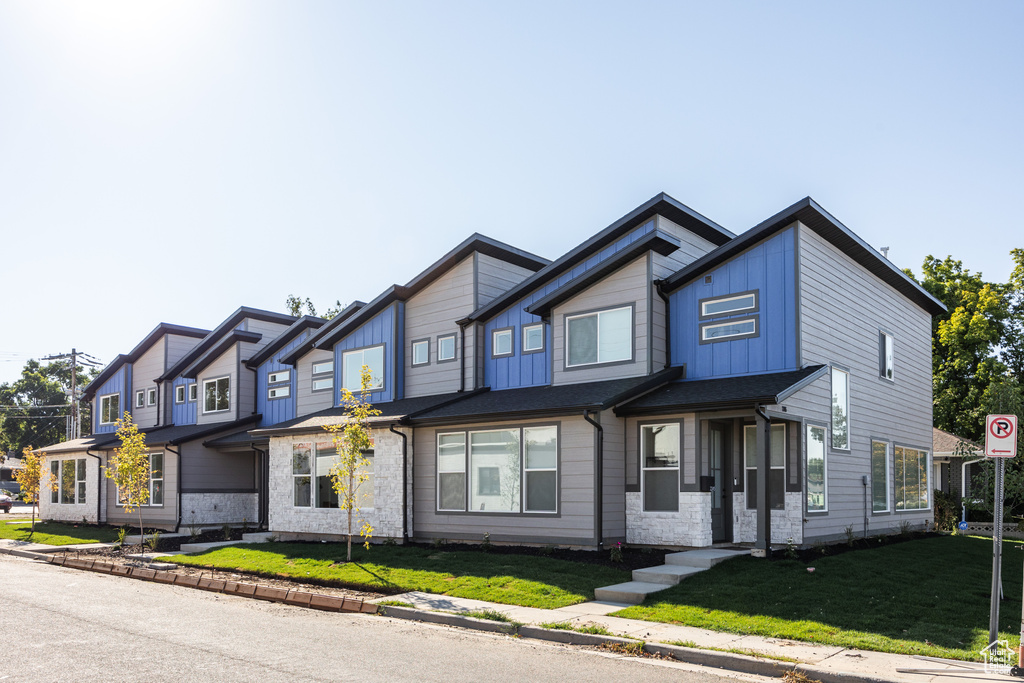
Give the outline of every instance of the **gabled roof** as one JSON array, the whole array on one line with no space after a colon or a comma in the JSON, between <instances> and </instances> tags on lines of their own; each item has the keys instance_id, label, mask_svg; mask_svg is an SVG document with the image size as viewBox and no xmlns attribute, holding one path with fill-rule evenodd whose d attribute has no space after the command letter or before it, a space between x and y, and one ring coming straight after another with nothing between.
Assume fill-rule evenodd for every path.
<instances>
[{"instance_id":1,"label":"gabled roof","mask_svg":"<svg viewBox=\"0 0 1024 683\"><path fill-rule=\"evenodd\" d=\"M198 425L169 425L142 430L146 433L147 446L162 445L175 445L204 438L227 431L236 430L243 426L258 423L261 414L253 414L233 421Z\"/></svg>"},{"instance_id":2,"label":"gabled roof","mask_svg":"<svg viewBox=\"0 0 1024 683\"><path fill-rule=\"evenodd\" d=\"M686 368L674 366L651 375L595 382L480 392L463 400L413 415L407 421L413 425L428 424L450 424L546 416L580 414L583 410L601 411L640 395L681 376Z\"/></svg>"},{"instance_id":3,"label":"gabled roof","mask_svg":"<svg viewBox=\"0 0 1024 683\"><path fill-rule=\"evenodd\" d=\"M806 197L715 250L710 252L664 280L663 287L666 292L674 291L742 252L797 221L802 223L930 314L937 315L947 311L945 306L859 237L827 212L810 197Z\"/></svg>"},{"instance_id":4,"label":"gabled roof","mask_svg":"<svg viewBox=\"0 0 1024 683\"><path fill-rule=\"evenodd\" d=\"M781 402L803 387L825 374L827 366L817 365L794 371L748 375L725 378L681 381L668 384L615 409L615 413L620 416L644 415L686 411L750 407L756 404L774 405Z\"/></svg>"},{"instance_id":5,"label":"gabled roof","mask_svg":"<svg viewBox=\"0 0 1024 683\"><path fill-rule=\"evenodd\" d=\"M681 243L674 237L659 230L654 230L594 267L586 271L564 285L526 307L527 312L546 318L552 309L649 251L667 255L677 250Z\"/></svg>"},{"instance_id":6,"label":"gabled roof","mask_svg":"<svg viewBox=\"0 0 1024 683\"><path fill-rule=\"evenodd\" d=\"M114 433L104 433L102 434L95 434L85 437L50 445L44 448L40 448L35 450L49 454L61 454L71 452L78 452L93 449L98 449L102 450L104 446L119 441Z\"/></svg>"},{"instance_id":7,"label":"gabled roof","mask_svg":"<svg viewBox=\"0 0 1024 683\"><path fill-rule=\"evenodd\" d=\"M985 450L972 441L955 435L949 432L933 427L933 456L955 456L957 457L970 455L970 450L973 449L979 457ZM957 451L959 445L960 452Z\"/></svg>"},{"instance_id":8,"label":"gabled roof","mask_svg":"<svg viewBox=\"0 0 1024 683\"><path fill-rule=\"evenodd\" d=\"M321 328L317 334L281 361L293 365L303 355L313 348L325 348L331 346L395 301L404 301L428 286L473 252L478 252L536 272L549 264L548 260L480 234L474 233L411 280L405 285L392 285L348 319L334 318Z\"/></svg>"},{"instance_id":9,"label":"gabled roof","mask_svg":"<svg viewBox=\"0 0 1024 683\"><path fill-rule=\"evenodd\" d=\"M282 363L288 365L295 365L299 359L309 351L314 348L314 344L317 338L318 333L313 334L305 341L294 349L287 355L281 358ZM354 301L337 314L336 316L319 328L321 333L327 325L334 324L339 325L359 312L369 304L361 301Z\"/></svg>"},{"instance_id":10,"label":"gabled roof","mask_svg":"<svg viewBox=\"0 0 1024 683\"><path fill-rule=\"evenodd\" d=\"M252 357L244 360L247 367L256 368L260 366L291 341L300 333L309 328L318 329L328 321L318 317L305 315L301 317Z\"/></svg>"},{"instance_id":11,"label":"gabled roof","mask_svg":"<svg viewBox=\"0 0 1024 683\"><path fill-rule=\"evenodd\" d=\"M194 380L200 372L207 367L238 342L244 342L257 343L263 338L261 333L234 329L222 337L218 343L214 345L194 361L188 367L181 371L180 376Z\"/></svg>"},{"instance_id":12,"label":"gabled roof","mask_svg":"<svg viewBox=\"0 0 1024 683\"><path fill-rule=\"evenodd\" d=\"M102 370L100 374L86 385L83 390L83 398L89 399L102 384L115 374L122 364L135 362L159 340L164 335L171 334L199 339L209 334L208 330L166 323L159 323L129 354L120 354Z\"/></svg>"},{"instance_id":13,"label":"gabled roof","mask_svg":"<svg viewBox=\"0 0 1024 683\"><path fill-rule=\"evenodd\" d=\"M174 379L199 358L203 355L226 334L232 332L237 325L247 318L286 325L290 325L298 318L290 315L242 306L205 337L188 353L156 380L160 382Z\"/></svg>"},{"instance_id":14,"label":"gabled roof","mask_svg":"<svg viewBox=\"0 0 1024 683\"><path fill-rule=\"evenodd\" d=\"M580 261L602 249L656 215L661 215L693 233L717 245L722 245L733 238L734 234L664 193L660 193L557 259L530 277L467 316L467 321L484 320L501 311L516 301L574 266Z\"/></svg>"}]
</instances>

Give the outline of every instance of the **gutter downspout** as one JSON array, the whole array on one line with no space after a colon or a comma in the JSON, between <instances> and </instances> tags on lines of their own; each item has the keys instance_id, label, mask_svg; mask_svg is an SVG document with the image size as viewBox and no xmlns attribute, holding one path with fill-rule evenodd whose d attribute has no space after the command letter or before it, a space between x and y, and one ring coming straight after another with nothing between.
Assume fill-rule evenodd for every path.
<instances>
[{"instance_id":1,"label":"gutter downspout","mask_svg":"<svg viewBox=\"0 0 1024 683\"><path fill-rule=\"evenodd\" d=\"M757 424L756 434L757 454L757 508L756 512L757 528L753 556L767 558L771 557L771 519L770 476L771 421L761 405L755 404L754 408Z\"/></svg>"},{"instance_id":2,"label":"gutter downspout","mask_svg":"<svg viewBox=\"0 0 1024 683\"><path fill-rule=\"evenodd\" d=\"M183 469L181 459L180 450L175 450L170 444L166 444L164 449L175 454L177 458L176 464L177 476L177 519L174 533L178 533L181 525L182 515L182 471Z\"/></svg>"},{"instance_id":3,"label":"gutter downspout","mask_svg":"<svg viewBox=\"0 0 1024 683\"><path fill-rule=\"evenodd\" d=\"M269 495L269 463L268 452L254 445L252 445L253 450L259 454L260 460L260 477L261 481L258 491L258 514L259 518L258 522L260 529L264 528L269 530L269 521L268 517L269 503L267 499ZM263 496L265 490L268 496Z\"/></svg>"},{"instance_id":4,"label":"gutter downspout","mask_svg":"<svg viewBox=\"0 0 1024 683\"><path fill-rule=\"evenodd\" d=\"M409 538L408 527L408 438L405 433L395 429L395 424L389 425L389 431L396 434L402 438L402 494L403 544L407 543Z\"/></svg>"},{"instance_id":5,"label":"gutter downspout","mask_svg":"<svg viewBox=\"0 0 1024 683\"><path fill-rule=\"evenodd\" d=\"M658 295L665 302L665 329L666 357L665 368L671 367L671 330L672 328L670 320L670 297L663 291L664 281L659 279L654 281L655 288Z\"/></svg>"},{"instance_id":6,"label":"gutter downspout","mask_svg":"<svg viewBox=\"0 0 1024 683\"><path fill-rule=\"evenodd\" d=\"M92 453L90 449L86 449L86 455L97 459L98 484L96 497L97 499L97 511L96 524L101 524L103 520L101 518L103 482L104 476L102 471L103 463L101 456L97 454Z\"/></svg>"},{"instance_id":7,"label":"gutter downspout","mask_svg":"<svg viewBox=\"0 0 1024 683\"><path fill-rule=\"evenodd\" d=\"M161 388L162 382L158 379L156 382L157 391L156 398L156 410L157 410L155 427L159 427L161 422L161 395L162 393Z\"/></svg>"},{"instance_id":8,"label":"gutter downspout","mask_svg":"<svg viewBox=\"0 0 1024 683\"><path fill-rule=\"evenodd\" d=\"M467 321L461 320L456 322L458 323L460 330L460 386L458 392L461 393L465 391L466 361L465 352L465 344L466 326L470 323Z\"/></svg>"},{"instance_id":9,"label":"gutter downspout","mask_svg":"<svg viewBox=\"0 0 1024 683\"><path fill-rule=\"evenodd\" d=\"M598 551L603 550L604 546L603 541L603 443L604 431L602 425L590 417L589 412L586 408L583 412L583 418L595 427L596 446L595 451L596 478L595 487L595 531Z\"/></svg>"},{"instance_id":10,"label":"gutter downspout","mask_svg":"<svg viewBox=\"0 0 1024 683\"><path fill-rule=\"evenodd\" d=\"M962 517L961 521L967 522L966 508L967 490L967 478L968 466L975 463L983 461L984 457L962 462L961 483L961 497Z\"/></svg>"}]
</instances>

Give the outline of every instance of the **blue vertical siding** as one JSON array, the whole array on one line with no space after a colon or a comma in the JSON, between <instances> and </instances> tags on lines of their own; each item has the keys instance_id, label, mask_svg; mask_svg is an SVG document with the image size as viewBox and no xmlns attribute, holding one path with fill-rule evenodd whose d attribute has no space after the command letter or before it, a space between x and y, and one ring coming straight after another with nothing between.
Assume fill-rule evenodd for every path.
<instances>
[{"instance_id":1,"label":"blue vertical siding","mask_svg":"<svg viewBox=\"0 0 1024 683\"><path fill-rule=\"evenodd\" d=\"M687 364L687 379L729 376L797 369L797 341L795 266L795 232L790 228L773 236L711 271L712 284L705 284L703 276L672 294L670 298L670 316L673 365ZM759 337L700 345L699 338L699 299L733 294L756 289L759 294ZM714 319L724 321L732 317L741 318L751 314L738 314Z\"/></svg>"},{"instance_id":2,"label":"blue vertical siding","mask_svg":"<svg viewBox=\"0 0 1024 683\"><path fill-rule=\"evenodd\" d=\"M343 367L342 356L344 351L383 344L384 348L384 387L382 391L371 392L368 399L373 403L393 401L396 395L396 383L399 379L396 373L394 347L397 328L395 318L397 305L393 304L370 319L334 346L335 390L335 406L340 403Z\"/></svg>"},{"instance_id":3,"label":"blue vertical siding","mask_svg":"<svg viewBox=\"0 0 1024 683\"><path fill-rule=\"evenodd\" d=\"M170 399L172 406L172 423L176 425L191 425L196 424L198 399L195 401L188 401L188 393L187 386L195 381L178 376L172 383L172 391ZM186 402L181 404L175 403L176 386L186 386Z\"/></svg>"},{"instance_id":4,"label":"blue vertical siding","mask_svg":"<svg viewBox=\"0 0 1024 683\"><path fill-rule=\"evenodd\" d=\"M501 312L485 324L484 347L484 384L495 390L546 385L551 383L551 355L552 333L550 324L545 327L545 349L543 353L522 354L522 326L541 322L539 317L524 311L527 306L599 264L654 230L655 222L653 218L602 250L586 259ZM492 330L513 327L513 355L501 358L491 358Z\"/></svg>"},{"instance_id":5,"label":"blue vertical siding","mask_svg":"<svg viewBox=\"0 0 1024 683\"><path fill-rule=\"evenodd\" d=\"M262 415L261 426L270 426L292 419L296 417L297 376L297 367L288 366L280 362L280 358L289 353L309 337L309 330L304 330L257 369L257 382L258 386L256 399L257 411ZM268 395L268 375L273 372L285 370L290 372L290 391L288 398L269 400Z\"/></svg>"},{"instance_id":6,"label":"blue vertical siding","mask_svg":"<svg viewBox=\"0 0 1024 683\"><path fill-rule=\"evenodd\" d=\"M121 417L126 410L131 411L132 404L129 399L129 394L131 383L131 364L125 364L96 391L94 402L93 421L93 433L112 433L116 431L116 426L112 424L108 425L100 425L101 409L100 397L111 394L119 394L120 409L117 417Z\"/></svg>"}]
</instances>

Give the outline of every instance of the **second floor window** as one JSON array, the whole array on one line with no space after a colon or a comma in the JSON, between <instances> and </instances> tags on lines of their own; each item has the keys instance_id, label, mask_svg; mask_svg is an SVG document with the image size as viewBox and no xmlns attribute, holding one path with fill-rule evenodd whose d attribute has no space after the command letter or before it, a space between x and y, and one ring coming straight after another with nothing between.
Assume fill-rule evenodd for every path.
<instances>
[{"instance_id":1,"label":"second floor window","mask_svg":"<svg viewBox=\"0 0 1024 683\"><path fill-rule=\"evenodd\" d=\"M416 366L429 364L429 345L430 343L428 339L423 339L412 342L412 365Z\"/></svg>"},{"instance_id":2,"label":"second floor window","mask_svg":"<svg viewBox=\"0 0 1024 683\"><path fill-rule=\"evenodd\" d=\"M145 407L145 390L138 390L136 393L136 408L141 408Z\"/></svg>"},{"instance_id":3,"label":"second floor window","mask_svg":"<svg viewBox=\"0 0 1024 683\"><path fill-rule=\"evenodd\" d=\"M523 353L539 352L544 350L544 324L523 325L522 332L523 337L522 346Z\"/></svg>"},{"instance_id":4,"label":"second floor window","mask_svg":"<svg viewBox=\"0 0 1024 683\"><path fill-rule=\"evenodd\" d=\"M628 361L632 359L632 336L633 332L632 307L627 306L598 312L571 316L566 316L566 367L573 367L621 361Z\"/></svg>"},{"instance_id":5,"label":"second floor window","mask_svg":"<svg viewBox=\"0 0 1024 683\"><path fill-rule=\"evenodd\" d=\"M204 394L204 412L208 413L226 411L230 408L230 377L216 378L218 379L207 380L203 382Z\"/></svg>"},{"instance_id":6,"label":"second floor window","mask_svg":"<svg viewBox=\"0 0 1024 683\"><path fill-rule=\"evenodd\" d=\"M120 394L111 394L100 397L100 424L114 424L120 416Z\"/></svg>"},{"instance_id":7,"label":"second floor window","mask_svg":"<svg viewBox=\"0 0 1024 683\"><path fill-rule=\"evenodd\" d=\"M196 402L198 397L198 386L196 383L188 384L188 402Z\"/></svg>"},{"instance_id":8,"label":"second floor window","mask_svg":"<svg viewBox=\"0 0 1024 683\"><path fill-rule=\"evenodd\" d=\"M384 386L384 346L376 346L352 351L347 351L342 354L343 364L343 373L342 386L355 394L361 391L361 370L364 365L369 367L371 379L368 390L382 390Z\"/></svg>"},{"instance_id":9,"label":"second floor window","mask_svg":"<svg viewBox=\"0 0 1024 683\"><path fill-rule=\"evenodd\" d=\"M438 362L452 361L456 359L456 335L445 335L437 338L437 350Z\"/></svg>"},{"instance_id":10,"label":"second floor window","mask_svg":"<svg viewBox=\"0 0 1024 683\"><path fill-rule=\"evenodd\" d=\"M882 378L894 380L894 340L893 336L884 332L879 332L879 373Z\"/></svg>"},{"instance_id":11,"label":"second floor window","mask_svg":"<svg viewBox=\"0 0 1024 683\"><path fill-rule=\"evenodd\" d=\"M185 403L186 397L186 385L180 385L175 387L175 403L180 404Z\"/></svg>"},{"instance_id":12,"label":"second floor window","mask_svg":"<svg viewBox=\"0 0 1024 683\"><path fill-rule=\"evenodd\" d=\"M323 362L316 362L312 364L312 392L332 390L334 385L333 373L334 365L333 361L327 361Z\"/></svg>"},{"instance_id":13,"label":"second floor window","mask_svg":"<svg viewBox=\"0 0 1024 683\"><path fill-rule=\"evenodd\" d=\"M147 406L155 406L157 401L157 388L151 388L147 390Z\"/></svg>"},{"instance_id":14,"label":"second floor window","mask_svg":"<svg viewBox=\"0 0 1024 683\"><path fill-rule=\"evenodd\" d=\"M833 367L831 371L832 385L832 430L831 444L834 449L849 450L849 417L848 412L849 398L849 376L846 371Z\"/></svg>"}]
</instances>

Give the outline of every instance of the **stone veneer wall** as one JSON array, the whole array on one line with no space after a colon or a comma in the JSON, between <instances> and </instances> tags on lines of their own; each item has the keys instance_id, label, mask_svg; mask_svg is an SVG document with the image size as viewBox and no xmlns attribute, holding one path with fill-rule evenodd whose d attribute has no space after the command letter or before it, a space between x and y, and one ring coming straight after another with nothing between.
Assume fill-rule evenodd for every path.
<instances>
[{"instance_id":1,"label":"stone veneer wall","mask_svg":"<svg viewBox=\"0 0 1024 683\"><path fill-rule=\"evenodd\" d=\"M46 457L42 465L43 471L43 480L40 487L39 520L67 521L96 523L102 520L97 520L97 470L100 462L94 457L90 457L83 453ZM51 494L49 486L51 461L77 460L82 458L86 459L86 504L51 504Z\"/></svg>"},{"instance_id":2,"label":"stone veneer wall","mask_svg":"<svg viewBox=\"0 0 1024 683\"><path fill-rule=\"evenodd\" d=\"M240 524L244 522L254 528L258 523L258 493L182 493L181 523L183 528L191 525L228 524Z\"/></svg>"},{"instance_id":3,"label":"stone veneer wall","mask_svg":"<svg viewBox=\"0 0 1024 683\"><path fill-rule=\"evenodd\" d=\"M771 537L773 545L783 545L791 537L794 543L799 544L803 543L803 492L785 492L785 510L771 510ZM756 541L757 524L756 511L746 509L745 493L733 493L733 535L735 543L752 543Z\"/></svg>"},{"instance_id":4,"label":"stone veneer wall","mask_svg":"<svg viewBox=\"0 0 1024 683\"><path fill-rule=\"evenodd\" d=\"M643 512L642 493L626 493L626 533L627 543L634 544L702 547L712 545L711 512L711 493L681 492L679 496L679 512Z\"/></svg>"},{"instance_id":5,"label":"stone veneer wall","mask_svg":"<svg viewBox=\"0 0 1024 683\"><path fill-rule=\"evenodd\" d=\"M272 437L269 448L270 468L269 491L269 530L285 540L314 536L326 539L339 538L347 529L347 510L307 507L294 507L293 500L292 448L294 443L309 442L324 438L323 434ZM390 537L401 542L403 534L402 495L402 438L386 429L374 429L374 508L354 516L354 531L363 525L355 521L356 516L362 516L374 528L373 537L378 540ZM409 445L411 462L412 441Z\"/></svg>"}]
</instances>

